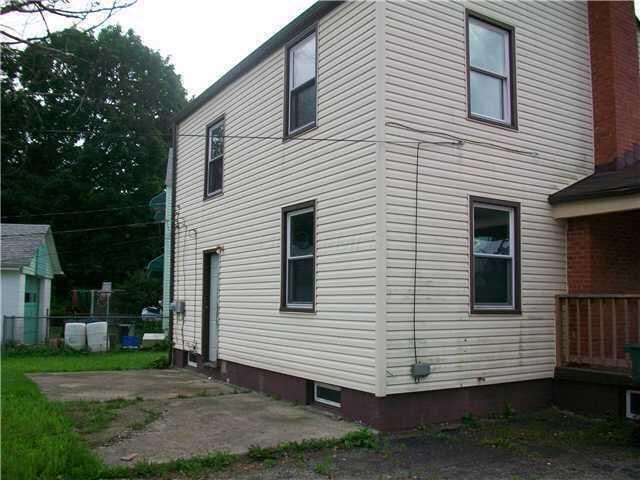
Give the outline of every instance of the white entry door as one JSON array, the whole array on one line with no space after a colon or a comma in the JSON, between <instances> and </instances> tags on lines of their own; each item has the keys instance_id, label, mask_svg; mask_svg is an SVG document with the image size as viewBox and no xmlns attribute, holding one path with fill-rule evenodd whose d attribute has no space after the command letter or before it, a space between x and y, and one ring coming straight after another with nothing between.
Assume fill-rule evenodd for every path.
<instances>
[{"instance_id":1,"label":"white entry door","mask_svg":"<svg viewBox=\"0 0 640 480\"><path fill-rule=\"evenodd\" d=\"M219 306L219 273L220 259L218 254L210 254L209 271L209 323L208 327L209 335L208 341L209 345L209 362L216 362L218 357L218 328Z\"/></svg>"}]
</instances>

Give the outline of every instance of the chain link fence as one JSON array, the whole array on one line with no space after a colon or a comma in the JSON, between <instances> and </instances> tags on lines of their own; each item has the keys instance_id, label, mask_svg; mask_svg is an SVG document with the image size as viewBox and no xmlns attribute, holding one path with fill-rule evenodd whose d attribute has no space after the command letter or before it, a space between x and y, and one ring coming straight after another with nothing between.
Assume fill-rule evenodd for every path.
<instances>
[{"instance_id":1,"label":"chain link fence","mask_svg":"<svg viewBox=\"0 0 640 480\"><path fill-rule=\"evenodd\" d=\"M87 324L99 322L106 322L108 345L110 350L122 348L136 348L142 345L142 340L145 333L163 334L163 319L167 325L166 320L161 316L127 315L111 315L107 316L97 315L71 316L35 316L27 317L3 316L0 335L2 346L6 348L13 345L44 345L54 347L60 347L65 345L65 336L70 331L65 327L69 323L80 323Z\"/></svg>"}]
</instances>

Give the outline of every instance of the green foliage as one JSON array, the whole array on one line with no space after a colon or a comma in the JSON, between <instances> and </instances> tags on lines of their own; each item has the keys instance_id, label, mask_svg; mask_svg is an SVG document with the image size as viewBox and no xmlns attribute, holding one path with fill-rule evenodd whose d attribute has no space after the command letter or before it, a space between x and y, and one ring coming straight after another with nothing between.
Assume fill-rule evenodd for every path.
<instances>
[{"instance_id":1,"label":"green foliage","mask_svg":"<svg viewBox=\"0 0 640 480\"><path fill-rule=\"evenodd\" d=\"M123 32L119 27L109 26L92 35L72 29L54 33L44 41L44 45L71 53L64 60L40 48L2 49L2 183L12 187L2 189L2 216L31 215L5 220L33 223L49 223L57 231L149 222L153 220L152 212L146 205L150 198L163 189L170 120L186 103L184 87L169 60L144 45L132 31ZM65 276L56 282L55 312L63 313L71 287L96 288L104 281L124 282L130 272L138 271L151 259L162 252L162 225L148 225L134 228L122 228L58 235L56 241ZM117 208L108 212L55 216L37 215L44 212L89 210Z\"/></svg>"},{"instance_id":2,"label":"green foliage","mask_svg":"<svg viewBox=\"0 0 640 480\"><path fill-rule=\"evenodd\" d=\"M169 358L167 354L165 354L165 355L151 361L146 367L146 368L155 369L166 369L170 367L171 366Z\"/></svg>"},{"instance_id":3,"label":"green foliage","mask_svg":"<svg viewBox=\"0 0 640 480\"><path fill-rule=\"evenodd\" d=\"M104 430L118 414L120 410L140 402L142 399L116 399L105 401L75 401L59 402L60 409L72 420L77 431L84 434L89 433L95 433Z\"/></svg>"},{"instance_id":4,"label":"green foliage","mask_svg":"<svg viewBox=\"0 0 640 480\"><path fill-rule=\"evenodd\" d=\"M515 414L516 413L511 404L507 402L504 406L503 415L504 418L508 419L512 418Z\"/></svg>"},{"instance_id":5,"label":"green foliage","mask_svg":"<svg viewBox=\"0 0 640 480\"><path fill-rule=\"evenodd\" d=\"M462 423L465 427L470 428L476 428L479 426L479 422L471 412L465 412L461 420Z\"/></svg>"},{"instance_id":6,"label":"green foliage","mask_svg":"<svg viewBox=\"0 0 640 480\"><path fill-rule=\"evenodd\" d=\"M236 461L237 456L227 453L214 453L204 456L194 457L187 459L178 459L173 461L162 463L156 463L140 462L132 467L111 467L102 472L101 478L108 479L116 479L129 478L136 479L143 478L160 477L169 474L181 473L186 475L193 476L206 472L215 472L223 470L232 465Z\"/></svg>"},{"instance_id":7,"label":"green foliage","mask_svg":"<svg viewBox=\"0 0 640 480\"><path fill-rule=\"evenodd\" d=\"M144 428L158 419L162 416L162 413L156 410L150 409L148 410L144 410L145 415L143 419L140 421L130 424L130 428L134 430L143 430Z\"/></svg>"},{"instance_id":8,"label":"green foliage","mask_svg":"<svg viewBox=\"0 0 640 480\"><path fill-rule=\"evenodd\" d=\"M379 446L379 439L370 429L364 428L357 431L351 432L339 438L331 439L311 439L298 442L286 442L274 447L263 448L256 446L250 447L248 454L249 459L259 462L267 460L276 460L283 457L300 455L307 452L333 448L338 449L347 449L358 448L377 449Z\"/></svg>"},{"instance_id":9,"label":"green foliage","mask_svg":"<svg viewBox=\"0 0 640 480\"><path fill-rule=\"evenodd\" d=\"M89 480L99 478L104 467L101 461L95 457L73 428L73 423L65 413L65 409L58 402L49 402L40 392L34 383L24 375L29 372L88 371L142 368L155 358L165 354L150 352L131 352L100 354L73 353L63 351L47 356L33 354L3 355L1 364L2 438L0 445L2 462L1 477L14 480L49 479L76 479ZM87 424L87 428L98 428L104 420L103 412L94 411L92 418Z\"/></svg>"},{"instance_id":10,"label":"green foliage","mask_svg":"<svg viewBox=\"0 0 640 480\"><path fill-rule=\"evenodd\" d=\"M162 296L162 279L154 275L148 276L144 270L140 270L127 274L123 282L115 282L114 289L122 290L112 296L112 312L134 314L139 314L145 306L158 306ZM144 321L143 324L153 328L148 329L155 332L161 331L161 323ZM139 334L146 333L142 330Z\"/></svg>"},{"instance_id":11,"label":"green foliage","mask_svg":"<svg viewBox=\"0 0 640 480\"><path fill-rule=\"evenodd\" d=\"M331 458L326 458L324 461L316 463L313 467L313 471L318 474L321 475L326 476L330 476L333 465Z\"/></svg>"}]
</instances>

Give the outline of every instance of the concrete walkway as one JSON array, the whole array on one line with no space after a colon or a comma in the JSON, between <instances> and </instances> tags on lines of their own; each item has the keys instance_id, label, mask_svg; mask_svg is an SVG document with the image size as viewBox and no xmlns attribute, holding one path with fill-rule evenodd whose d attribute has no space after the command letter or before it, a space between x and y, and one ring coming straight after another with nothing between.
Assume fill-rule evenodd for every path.
<instances>
[{"instance_id":1,"label":"concrete walkway","mask_svg":"<svg viewBox=\"0 0 640 480\"><path fill-rule=\"evenodd\" d=\"M299 441L306 439L339 437L358 429L359 425L343 421L325 411L305 406L298 406L229 385L210 380L203 376L184 370L142 370L138 371L40 374L30 376L51 400L104 400L140 397L144 399L136 408L144 410L146 405L158 413L157 418L142 429L126 428L127 423L119 419L124 428L110 440L96 447L96 452L110 465L134 463L141 460L159 462L216 452L245 453L251 446L272 447L284 442ZM127 408L119 414L126 417Z\"/></svg>"}]
</instances>

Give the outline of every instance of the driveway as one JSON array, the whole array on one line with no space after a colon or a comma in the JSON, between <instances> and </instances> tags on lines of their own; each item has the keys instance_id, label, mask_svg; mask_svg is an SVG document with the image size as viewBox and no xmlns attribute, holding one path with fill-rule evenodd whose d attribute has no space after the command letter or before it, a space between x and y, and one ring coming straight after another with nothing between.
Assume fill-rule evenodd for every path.
<instances>
[{"instance_id":1,"label":"driveway","mask_svg":"<svg viewBox=\"0 0 640 480\"><path fill-rule=\"evenodd\" d=\"M282 443L307 439L340 437L361 427L356 424L343 421L328 412L306 406L298 406L260 394L208 379L204 376L185 370L142 370L138 371L38 374L30 375L49 399L60 401L106 401L120 399L138 399L137 403L123 408L106 431L88 439L98 454L110 465L127 464L143 460L159 462L216 452L245 453L253 446L272 447Z\"/></svg>"}]
</instances>

